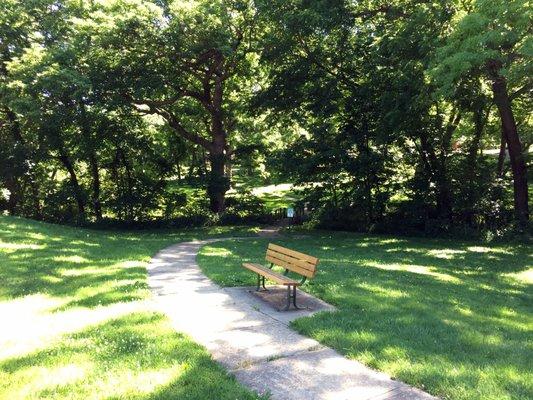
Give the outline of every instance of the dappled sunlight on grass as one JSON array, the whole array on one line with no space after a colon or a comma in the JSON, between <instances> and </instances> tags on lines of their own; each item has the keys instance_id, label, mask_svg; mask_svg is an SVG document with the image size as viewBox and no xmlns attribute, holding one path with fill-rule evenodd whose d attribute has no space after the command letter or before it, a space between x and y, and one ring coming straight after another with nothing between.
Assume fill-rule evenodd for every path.
<instances>
[{"instance_id":1,"label":"dappled sunlight on grass","mask_svg":"<svg viewBox=\"0 0 533 400\"><path fill-rule=\"evenodd\" d=\"M0 302L0 309L3 327L0 331L0 359L7 357L20 356L47 346L51 341L55 340L61 335L83 329L93 324L98 323L130 313L135 310L149 310L149 305L144 302L117 303L90 309L82 308L71 308L65 307L68 303L64 300L43 295L31 295L11 301Z\"/></svg>"},{"instance_id":2,"label":"dappled sunlight on grass","mask_svg":"<svg viewBox=\"0 0 533 400\"><path fill-rule=\"evenodd\" d=\"M17 398L22 392L41 398L52 399L73 398L78 399L117 398L144 399L156 397L165 392L174 398L202 399L206 398L247 399L255 398L245 390L238 387L233 380L228 378L222 368L214 364L205 350L185 337L174 332L163 316L153 313L134 313L122 316L63 337L49 345L46 349L20 357L14 357L0 362L0 389L7 398Z\"/></svg>"},{"instance_id":3,"label":"dappled sunlight on grass","mask_svg":"<svg viewBox=\"0 0 533 400\"><path fill-rule=\"evenodd\" d=\"M258 399L239 385L214 363L203 349L169 327L166 319L152 311L149 292L146 281L146 266L152 255L165 246L184 240L200 239L213 235L249 235L254 228L217 228L129 233L92 231L40 223L18 218L0 216L0 314L2 318L0 333L0 398L4 399L113 399L206 399L212 395L221 399Z\"/></svg>"},{"instance_id":4,"label":"dappled sunlight on grass","mask_svg":"<svg viewBox=\"0 0 533 400\"><path fill-rule=\"evenodd\" d=\"M533 293L530 279L533 262L531 248L524 245L478 245L470 242L439 239L398 238L345 233L309 232L304 239L287 237L274 240L279 244L320 258L317 276L301 288L338 307L337 313L322 313L295 321L295 328L346 355L444 398L467 400L533 399L533 381L531 335L533 324ZM268 239L219 242L205 246L198 257L201 267L212 279L224 285L253 285L255 277L240 267L242 261L263 262Z\"/></svg>"},{"instance_id":5,"label":"dappled sunlight on grass","mask_svg":"<svg viewBox=\"0 0 533 400\"><path fill-rule=\"evenodd\" d=\"M501 254L512 255L512 252L506 249L502 248L495 247L491 248L482 246L469 246L466 248L469 252L482 253L492 253Z\"/></svg>"},{"instance_id":6,"label":"dappled sunlight on grass","mask_svg":"<svg viewBox=\"0 0 533 400\"><path fill-rule=\"evenodd\" d=\"M0 250L7 253L10 252L14 252L17 250L25 249L36 250L44 249L44 245L31 244L17 243L8 243L0 241Z\"/></svg>"},{"instance_id":7,"label":"dappled sunlight on grass","mask_svg":"<svg viewBox=\"0 0 533 400\"><path fill-rule=\"evenodd\" d=\"M533 284L533 268L530 268L530 269L518 272L512 273L508 273L504 274L505 276L513 279L517 281L522 282L529 284Z\"/></svg>"},{"instance_id":8,"label":"dappled sunlight on grass","mask_svg":"<svg viewBox=\"0 0 533 400\"><path fill-rule=\"evenodd\" d=\"M394 263L383 263L370 261L366 261L365 264L367 266L394 271L392 270L404 271L418 274L429 275L441 280L455 283L459 283L462 281L457 277L442 273L433 271L431 267L419 265L415 265Z\"/></svg>"},{"instance_id":9,"label":"dappled sunlight on grass","mask_svg":"<svg viewBox=\"0 0 533 400\"><path fill-rule=\"evenodd\" d=\"M75 255L71 255L73 256L60 256L52 257L52 260L58 262L63 262L79 264L90 262L87 258Z\"/></svg>"},{"instance_id":10,"label":"dappled sunlight on grass","mask_svg":"<svg viewBox=\"0 0 533 400\"><path fill-rule=\"evenodd\" d=\"M448 259L453 259L459 254L465 254L466 252L465 250L449 249L433 249L427 251L427 255L435 257L437 258Z\"/></svg>"}]
</instances>

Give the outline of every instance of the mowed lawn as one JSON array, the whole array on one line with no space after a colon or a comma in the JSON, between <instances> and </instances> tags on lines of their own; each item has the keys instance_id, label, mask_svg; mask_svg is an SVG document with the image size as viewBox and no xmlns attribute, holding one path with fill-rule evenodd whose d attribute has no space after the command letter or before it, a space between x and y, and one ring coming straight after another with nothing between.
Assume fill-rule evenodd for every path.
<instances>
[{"instance_id":1,"label":"mowed lawn","mask_svg":"<svg viewBox=\"0 0 533 400\"><path fill-rule=\"evenodd\" d=\"M131 234L103 232L44 224L23 219L0 216L0 399L187 399L258 399L256 395L241 386L211 359L205 349L173 330L164 316L153 311L150 306L145 267L153 253L171 243L210 236L249 235L252 228L233 229L221 228Z\"/></svg>"},{"instance_id":2,"label":"mowed lawn","mask_svg":"<svg viewBox=\"0 0 533 400\"><path fill-rule=\"evenodd\" d=\"M449 240L401 238L340 233L309 233L307 238L290 237L275 239L275 243L319 257L318 275L302 289L336 306L339 312L321 314L295 321L293 325L298 331L336 349L347 356L445 399L468 400L533 399L533 260L531 247L523 245L489 245ZM214 243L202 248L198 260L204 272L218 283L229 286L255 285L255 275L239 266L244 261L263 262L268 239L242 241L234 240Z\"/></svg>"}]
</instances>

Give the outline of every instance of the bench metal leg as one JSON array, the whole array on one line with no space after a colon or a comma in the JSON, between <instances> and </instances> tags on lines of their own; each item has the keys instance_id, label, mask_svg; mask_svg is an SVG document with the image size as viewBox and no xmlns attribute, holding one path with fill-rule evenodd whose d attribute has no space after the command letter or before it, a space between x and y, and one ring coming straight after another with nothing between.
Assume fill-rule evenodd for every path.
<instances>
[{"instance_id":1,"label":"bench metal leg","mask_svg":"<svg viewBox=\"0 0 533 400\"><path fill-rule=\"evenodd\" d=\"M293 294L292 298L293 302L293 305L295 309L299 309L299 308L296 303L296 285L293 285Z\"/></svg>"},{"instance_id":2,"label":"bench metal leg","mask_svg":"<svg viewBox=\"0 0 533 400\"><path fill-rule=\"evenodd\" d=\"M291 300L295 310L297 310L301 308L297 306L296 301L296 285L287 285L287 303L285 307L279 311L286 311L290 309L291 305Z\"/></svg>"},{"instance_id":3,"label":"bench metal leg","mask_svg":"<svg viewBox=\"0 0 533 400\"><path fill-rule=\"evenodd\" d=\"M263 291L268 291L268 290L265 286L265 277L260 275L261 274L257 274L257 286L256 291L261 291L261 287L262 285Z\"/></svg>"}]
</instances>

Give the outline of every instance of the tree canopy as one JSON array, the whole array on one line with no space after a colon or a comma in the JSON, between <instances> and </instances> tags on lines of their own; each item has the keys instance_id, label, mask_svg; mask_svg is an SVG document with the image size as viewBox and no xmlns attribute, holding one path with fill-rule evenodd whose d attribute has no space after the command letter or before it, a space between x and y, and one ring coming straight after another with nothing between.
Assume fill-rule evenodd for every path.
<instances>
[{"instance_id":1,"label":"tree canopy","mask_svg":"<svg viewBox=\"0 0 533 400\"><path fill-rule=\"evenodd\" d=\"M0 6L0 205L8 213L55 221L114 221L133 222L186 220L190 223L234 219L264 212L259 200L231 189L289 181L304 190L298 197L316 226L356 230L445 232L455 230L504 232L515 223L523 231L529 222L528 163L532 135L531 124L532 58L531 11L526 0L413 1L289 0L96 0L84 2L69 0L4 0Z\"/></svg>"}]
</instances>

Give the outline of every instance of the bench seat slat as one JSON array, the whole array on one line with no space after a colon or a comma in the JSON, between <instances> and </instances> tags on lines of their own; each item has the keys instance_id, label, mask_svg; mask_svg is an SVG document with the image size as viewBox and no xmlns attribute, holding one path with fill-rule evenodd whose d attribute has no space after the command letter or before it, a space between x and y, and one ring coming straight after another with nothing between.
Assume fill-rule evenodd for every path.
<instances>
[{"instance_id":1,"label":"bench seat slat","mask_svg":"<svg viewBox=\"0 0 533 400\"><path fill-rule=\"evenodd\" d=\"M259 264L251 263L243 263L243 267L244 267L252 271L264 276L269 279L277 283L285 285L292 285L299 286L301 283L271 270L270 269Z\"/></svg>"}]
</instances>

